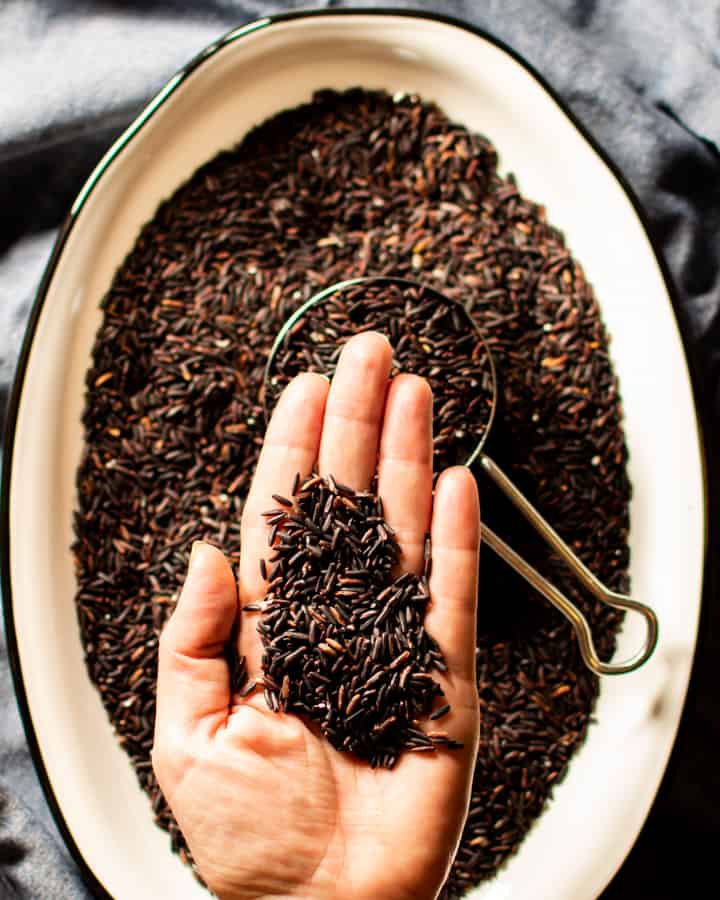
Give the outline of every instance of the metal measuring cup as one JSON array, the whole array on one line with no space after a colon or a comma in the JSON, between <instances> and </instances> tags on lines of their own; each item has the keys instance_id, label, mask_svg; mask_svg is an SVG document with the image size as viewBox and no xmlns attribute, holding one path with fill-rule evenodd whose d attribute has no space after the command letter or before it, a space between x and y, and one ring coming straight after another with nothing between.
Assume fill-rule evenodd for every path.
<instances>
[{"instance_id":1,"label":"metal measuring cup","mask_svg":"<svg viewBox=\"0 0 720 900\"><path fill-rule=\"evenodd\" d=\"M461 303L426 285L404 278L389 276L368 276L338 282L314 295L286 320L275 339L265 369L263 384L265 419L269 419L269 399L272 395L274 365L279 352L286 347L295 327L310 309L323 303L338 293L362 285L396 285L405 289L411 288L444 302L465 318L485 351L482 362L487 368L485 382L490 384L491 402L488 407L487 420L480 439L464 463L468 468L477 464L512 502L551 549L557 553L585 588L603 603L616 608L637 613L643 617L646 627L645 644L630 658L619 663L604 662L597 656L589 624L581 611L555 586L526 561L486 524L481 524L482 540L565 616L570 623L577 637L582 658L587 667L597 675L617 675L634 671L649 659L656 647L658 636L658 622L656 614L650 607L626 595L610 590L591 572L493 460L484 451L497 406L497 376L491 351L479 327Z\"/></svg>"}]
</instances>

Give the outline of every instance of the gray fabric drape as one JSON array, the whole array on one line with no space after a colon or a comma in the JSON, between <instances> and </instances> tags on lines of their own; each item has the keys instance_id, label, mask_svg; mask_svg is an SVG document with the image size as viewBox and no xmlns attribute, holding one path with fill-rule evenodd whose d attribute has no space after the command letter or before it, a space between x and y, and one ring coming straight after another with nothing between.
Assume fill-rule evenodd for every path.
<instances>
[{"instance_id":1,"label":"gray fabric drape","mask_svg":"<svg viewBox=\"0 0 720 900\"><path fill-rule=\"evenodd\" d=\"M720 392L720 1L712 0L556 0L418 0L390 5L449 13L483 27L516 48L548 80L616 162L640 198L648 214L653 237L665 256L677 289L677 314L688 349L709 451L710 496L716 496ZM5 0L0 6L0 390L7 395L30 306L59 225L81 185L109 143L178 67L225 30L262 15L298 7L373 7L375 2L280 3L178 0ZM679 742L659 799L636 849L606 896L624 897L641 888L640 896L677 897L681 881L672 864L658 865L659 849L671 837L684 871L701 872L705 839L720 833L720 785L712 763L720 742L720 703L714 692L714 661L720 648L716 530L711 531L701 644ZM32 767L13 696L4 638L0 635L0 898L80 898L88 895L51 818Z\"/></svg>"}]
</instances>

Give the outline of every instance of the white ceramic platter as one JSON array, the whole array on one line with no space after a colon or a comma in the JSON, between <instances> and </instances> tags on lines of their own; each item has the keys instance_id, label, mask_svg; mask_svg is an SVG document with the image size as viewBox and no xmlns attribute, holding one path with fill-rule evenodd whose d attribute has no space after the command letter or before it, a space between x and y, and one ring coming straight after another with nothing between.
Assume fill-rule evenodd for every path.
<instances>
[{"instance_id":1,"label":"white ceramic platter","mask_svg":"<svg viewBox=\"0 0 720 900\"><path fill-rule=\"evenodd\" d=\"M240 141L250 128L279 111L309 100L315 88L356 86L418 92L465 125L488 135L500 151L502 170L516 172L523 193L546 204L550 221L561 228L595 287L609 332L624 399L632 484L632 578L634 593L657 609L661 625L661 641L651 662L637 673L603 682L596 722L549 807L505 870L473 895L484 900L580 900L597 897L627 855L650 808L671 750L689 677L699 615L704 537L704 505L701 453L688 373L666 285L636 208L618 178L549 91L521 60L483 35L444 20L405 15L324 13L267 19L228 35L175 77L106 156L79 197L61 237L36 304L15 387L5 459L3 582L9 638L20 704L38 770L65 838L97 894L127 900L208 898L168 848L167 836L153 826L150 811L85 671L73 599L75 586L71 554L74 478L81 451L83 380L100 317L99 302L146 219L199 165ZM643 638L639 621L622 631L618 656L628 656Z\"/></svg>"}]
</instances>

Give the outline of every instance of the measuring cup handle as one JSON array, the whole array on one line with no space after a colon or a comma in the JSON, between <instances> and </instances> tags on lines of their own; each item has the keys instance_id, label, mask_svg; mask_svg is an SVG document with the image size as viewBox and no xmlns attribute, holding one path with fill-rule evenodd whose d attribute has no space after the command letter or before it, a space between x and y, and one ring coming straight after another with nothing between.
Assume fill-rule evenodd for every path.
<instances>
[{"instance_id":1,"label":"measuring cup handle","mask_svg":"<svg viewBox=\"0 0 720 900\"><path fill-rule=\"evenodd\" d=\"M646 641L640 651L630 659L619 663L606 663L601 661L596 653L589 624L584 616L571 601L513 550L494 532L482 524L482 540L550 601L570 622L578 638L583 659L587 666L597 674L609 675L630 672L642 665L653 654L658 638L658 623L656 615L651 608L628 596L610 590L589 570L493 460L482 453L478 461L482 468L525 517L545 541L564 561L588 591L601 601L613 607L634 612L644 617L646 628Z\"/></svg>"}]
</instances>

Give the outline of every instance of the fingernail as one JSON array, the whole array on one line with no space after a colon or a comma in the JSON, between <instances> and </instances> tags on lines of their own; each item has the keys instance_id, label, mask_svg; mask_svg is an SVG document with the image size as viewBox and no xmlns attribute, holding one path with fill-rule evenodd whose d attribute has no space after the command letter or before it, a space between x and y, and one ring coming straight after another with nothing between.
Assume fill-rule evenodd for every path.
<instances>
[{"instance_id":1,"label":"fingernail","mask_svg":"<svg viewBox=\"0 0 720 900\"><path fill-rule=\"evenodd\" d=\"M193 542L189 559L187 577L191 577L199 569L203 567L203 564L208 564L208 556L212 554L214 546L203 540L197 540Z\"/></svg>"},{"instance_id":2,"label":"fingernail","mask_svg":"<svg viewBox=\"0 0 720 900\"><path fill-rule=\"evenodd\" d=\"M203 540L196 540L192 544L188 562L188 567L184 584L178 598L178 604L182 602L183 594L187 585L192 583L200 574L202 569L207 565L208 560L206 555L214 546Z\"/></svg>"},{"instance_id":3,"label":"fingernail","mask_svg":"<svg viewBox=\"0 0 720 900\"><path fill-rule=\"evenodd\" d=\"M202 549L205 545L205 542L201 540L195 540L192 545L189 560L188 566L188 570L192 569L198 558L198 554L202 555Z\"/></svg>"}]
</instances>

